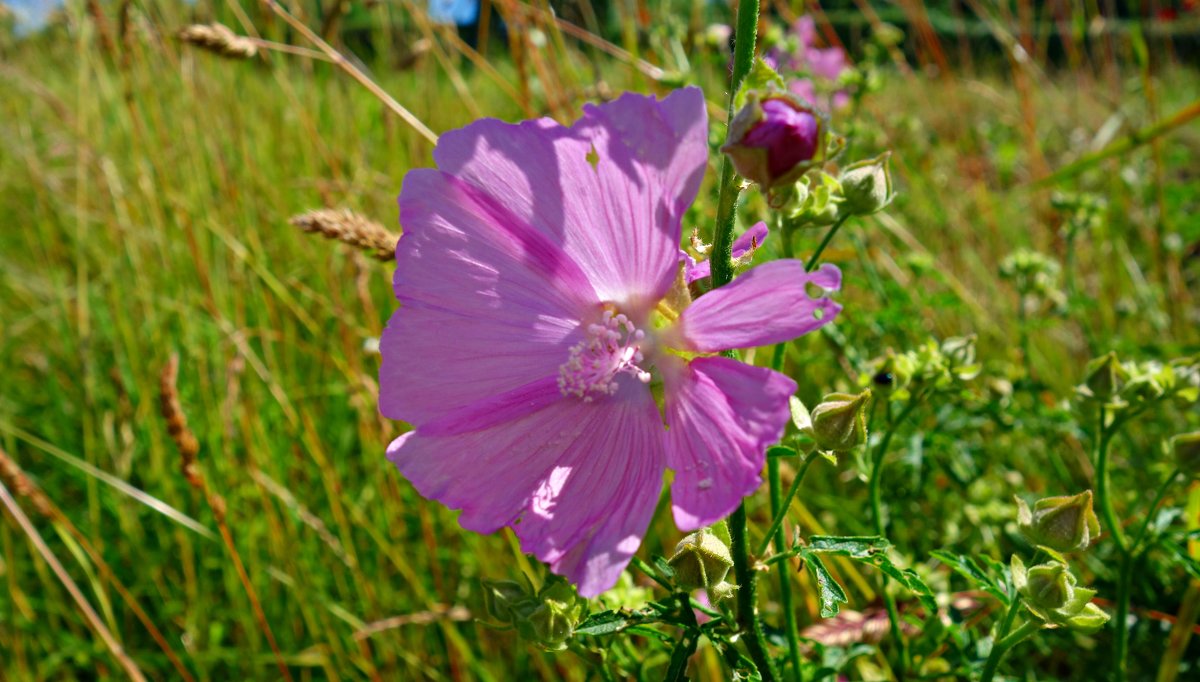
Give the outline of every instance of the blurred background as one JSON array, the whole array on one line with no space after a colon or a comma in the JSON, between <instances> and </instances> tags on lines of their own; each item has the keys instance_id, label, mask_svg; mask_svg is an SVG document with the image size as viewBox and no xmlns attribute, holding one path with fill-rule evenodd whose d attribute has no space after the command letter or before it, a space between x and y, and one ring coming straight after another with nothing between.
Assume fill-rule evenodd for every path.
<instances>
[{"instance_id":1,"label":"blurred background","mask_svg":"<svg viewBox=\"0 0 1200 682\"><path fill-rule=\"evenodd\" d=\"M431 166L432 135L483 117L576 119L583 103L694 84L705 89L714 123L725 120L733 3L719 0L282 0L277 9L256 0L2 0L0 15L0 478L7 491L0 529L0 679L174 679L575 679L661 676L671 648L648 637L613 638L606 655L544 652L488 624L478 582L534 571L506 533L483 537L461 531L452 512L422 500L383 457L387 443L404 429L377 414L377 339L394 307L390 264L316 234L368 233L377 245L398 235L396 200L406 169ZM975 334L985 372L965 394L934 409L901 434L902 461L886 483L897 547L943 593L965 590L928 552L948 546L1001 557L1013 541L1012 494L1075 492L1091 484L1085 429L1066 399L1088 360L1111 349L1145 361L1198 352L1200 259L1200 8L1194 0L764 0L759 47L848 139L848 160L891 151L898 198L887 211L848 227L825 255L848 275L838 324L791 345L786 361L806 402L865 382L872 358L937 338ZM1136 588L1131 678L1169 680L1195 675L1200 649L1188 639L1200 605L1197 575L1150 557ZM790 518L806 533L869 534L861 468L852 460L813 473ZM1009 663L1027 679L1092 679L1108 659L1102 640L1063 633L1042 638ZM1115 486L1132 502L1162 479L1154 444L1196 415L1164 412L1118 445ZM852 679L886 679L867 626L839 620L834 633L806 630L834 670ZM864 619L880 612L874 585L849 562L830 565ZM716 151L704 187L684 226L711 240ZM643 547L644 556L670 551L680 536L661 509ZM1200 528L1200 491L1194 486L1178 495L1180 526ZM1113 572L1100 552L1085 565L1090 585L1112 596ZM702 648L692 670L704 679L723 679L716 653ZM978 626L933 656L949 660L987 634ZM801 574L802 625L817 625L817 605ZM750 191L743 213L747 221L769 215L762 197ZM760 530L770 518L764 499L749 506ZM770 584L761 587L768 619L779 612ZM981 601L962 619L969 625L991 615ZM800 234L797 252L809 253L821 236ZM298 220L316 208L352 211ZM617 600L646 587L632 577Z\"/></svg>"}]
</instances>

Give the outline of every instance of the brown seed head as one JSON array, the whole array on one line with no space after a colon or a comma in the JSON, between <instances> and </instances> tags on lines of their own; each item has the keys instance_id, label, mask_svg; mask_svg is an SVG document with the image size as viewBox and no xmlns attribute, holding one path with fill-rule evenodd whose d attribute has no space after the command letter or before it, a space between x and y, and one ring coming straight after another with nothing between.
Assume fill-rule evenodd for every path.
<instances>
[{"instance_id":1,"label":"brown seed head","mask_svg":"<svg viewBox=\"0 0 1200 682\"><path fill-rule=\"evenodd\" d=\"M368 253L378 260L384 261L393 260L399 235L388 230L378 223L363 216L346 209L318 209L294 216L289 221L295 226L306 232L319 234L329 239L334 239L351 245Z\"/></svg>"},{"instance_id":2,"label":"brown seed head","mask_svg":"<svg viewBox=\"0 0 1200 682\"><path fill-rule=\"evenodd\" d=\"M219 23L211 24L194 24L182 28L177 35L180 40L225 57L239 59L248 59L253 57L257 54L258 46L252 39L237 35L229 28Z\"/></svg>"}]
</instances>

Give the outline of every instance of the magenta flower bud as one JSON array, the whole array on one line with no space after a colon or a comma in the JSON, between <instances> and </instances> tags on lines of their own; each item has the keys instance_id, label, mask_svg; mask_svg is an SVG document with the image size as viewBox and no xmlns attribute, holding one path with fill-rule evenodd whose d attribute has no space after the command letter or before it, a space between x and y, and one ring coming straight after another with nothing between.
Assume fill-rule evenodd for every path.
<instances>
[{"instance_id":1,"label":"magenta flower bud","mask_svg":"<svg viewBox=\"0 0 1200 682\"><path fill-rule=\"evenodd\" d=\"M739 174L767 189L792 182L812 166L814 161L822 152L823 122L816 112L797 98L783 93L772 93L761 99L753 95L731 122L728 140L721 150L729 156Z\"/></svg>"}]
</instances>

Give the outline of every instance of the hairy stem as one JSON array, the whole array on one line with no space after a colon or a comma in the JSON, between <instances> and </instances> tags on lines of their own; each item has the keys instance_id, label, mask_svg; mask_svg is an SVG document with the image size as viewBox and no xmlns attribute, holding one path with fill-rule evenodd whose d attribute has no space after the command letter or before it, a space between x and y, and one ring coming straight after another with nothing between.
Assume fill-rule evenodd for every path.
<instances>
[{"instance_id":1,"label":"hairy stem","mask_svg":"<svg viewBox=\"0 0 1200 682\"><path fill-rule=\"evenodd\" d=\"M732 237L737 199L740 192L740 184L736 180L733 166L728 158L722 158L717 215L711 259L713 287L719 287L731 281L733 273L732 254ZM731 80L728 105L729 121L733 119L735 96L752 65L755 47L759 10L759 0L741 0L738 5L735 41L734 68Z\"/></svg>"},{"instance_id":2,"label":"hairy stem","mask_svg":"<svg viewBox=\"0 0 1200 682\"><path fill-rule=\"evenodd\" d=\"M997 631L997 638L980 678L980 682L990 682L994 677L999 664L1005 654L1014 646L1022 641L1041 628L1041 624L1032 620L1025 623L1013 633L1008 633L1020 605L1020 599L1016 598L1013 603L1006 618L1001 631Z\"/></svg>"},{"instance_id":3,"label":"hairy stem","mask_svg":"<svg viewBox=\"0 0 1200 682\"><path fill-rule=\"evenodd\" d=\"M738 622L744 634L748 651L763 680L770 681L776 679L771 660L766 650L765 640L756 607L757 590L747 544L747 513L743 502L728 519L735 576L737 582ZM733 270L731 251L736 203L740 188L729 158L722 161L716 226L712 256L712 283L714 288L727 284L732 280ZM735 96L753 61L759 12L759 0L743 0L738 4L735 39L734 69L731 80L728 109L732 120Z\"/></svg>"},{"instance_id":4,"label":"hairy stem","mask_svg":"<svg viewBox=\"0 0 1200 682\"><path fill-rule=\"evenodd\" d=\"M730 516L728 520L735 574L738 586L737 595L737 619L744 636L748 651L764 682L772 682L777 678L769 655L766 650L765 639L757 612L757 594L755 572L751 566L747 540L747 517L745 505L741 504Z\"/></svg>"},{"instance_id":5,"label":"hairy stem","mask_svg":"<svg viewBox=\"0 0 1200 682\"><path fill-rule=\"evenodd\" d=\"M788 492L786 504L781 498L780 463L778 458L768 458L768 475L771 510L774 520L764 542L774 541L777 551L782 550L787 543L782 523L789 505L811 460L806 460ZM790 566L788 562L780 562L776 567L779 581L780 601L785 620L785 630L793 679L799 679L801 666L798 626L794 609L790 578ZM763 549L757 553L762 555Z\"/></svg>"},{"instance_id":6,"label":"hairy stem","mask_svg":"<svg viewBox=\"0 0 1200 682\"><path fill-rule=\"evenodd\" d=\"M991 682L1003 653L1000 644L1007 636L1019 612L1021 601L1020 595L1014 595L1013 600L1003 620L998 627L994 639L994 643L980 678L981 682Z\"/></svg>"}]
</instances>

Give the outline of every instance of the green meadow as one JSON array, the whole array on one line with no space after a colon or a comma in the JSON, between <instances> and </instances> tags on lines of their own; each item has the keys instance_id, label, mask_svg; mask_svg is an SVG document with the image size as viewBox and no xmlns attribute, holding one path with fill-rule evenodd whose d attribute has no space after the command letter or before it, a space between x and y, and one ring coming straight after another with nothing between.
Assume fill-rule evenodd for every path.
<instances>
[{"instance_id":1,"label":"green meadow","mask_svg":"<svg viewBox=\"0 0 1200 682\"><path fill-rule=\"evenodd\" d=\"M289 219L312 209L346 208L399 235L397 197L407 170L433 166L431 141L263 3L72 2L41 31L0 36L0 608L0 679L364 679L383 680L664 679L679 632L669 625L574 637L566 649L552 652L489 614L484 582L546 577L508 531L484 537L459 528L454 511L422 498L385 457L386 445L408 428L379 415L378 339L396 304L391 262L296 228ZM868 562L833 554L823 564L845 594L838 616L821 617L828 596L799 561L787 573L809 679L973 679L994 644L1005 605L941 553L969 558L1005 590L1010 555L1034 556L1018 529L1015 495L1028 501L1106 486L1106 501L1136 548L1121 550L1103 513L1099 538L1069 566L1107 614L1127 595L1128 679L1167 682L1200 676L1200 486L1195 471L1177 474L1170 438L1200 429L1200 411L1188 391L1200 350L1200 14L1183 12L1169 30L1132 12L1097 29L1098 3L1062 3L1062 21L1038 2L825 3L822 38L839 37L868 85L831 119L851 161L890 151L896 200L882 212L847 222L823 254L845 274L837 323L780 348L804 404L870 386L879 356L970 336L978 375L941 388L903 413L878 403L866 446L813 464L783 520L788 536L875 536L868 480L876 447L888 458L880 480L890 561L918 576L937 598L938 615ZM284 2L369 82L437 134L484 117L577 119L583 105L630 90L663 95L682 85L702 86L709 104L713 153L699 198L683 224L712 242L728 96L727 46L705 38L709 24L734 22L728 2L500 2L488 33L466 38L424 16L423 2ZM1114 624L1092 632L1050 627L1022 642L1000 663L1000 679L1097 680L1113 668ZM1176 360L1177 386L1161 385L1119 429L1107 430L1078 392L1092 360L1111 351L1149 375ZM228 58L175 37L185 25L217 21L259 41L252 58ZM771 653L788 658L779 580L764 564L757 599ZM633 566L617 594L586 605L591 614L669 596ZM665 493L638 555L650 566L679 542ZM755 262L782 255L779 226L760 191L743 191L738 225L765 218L773 229ZM727 680L733 673L719 648L702 641L686 666L689 679ZM769 41L805 3L764 1L759 40ZM767 485L746 501L753 550L773 519ZM825 234L811 226L792 233L787 247L806 259ZM872 5L902 33L889 44L859 11ZM785 487L802 466L794 456L779 462ZM902 648L886 612L898 604ZM770 365L770 347L747 358ZM567 27L548 19L553 3Z\"/></svg>"}]
</instances>

